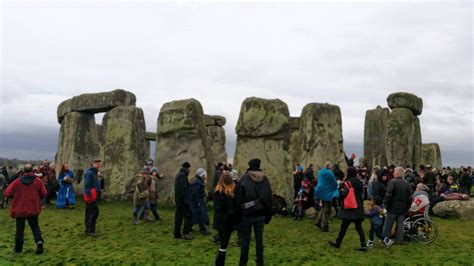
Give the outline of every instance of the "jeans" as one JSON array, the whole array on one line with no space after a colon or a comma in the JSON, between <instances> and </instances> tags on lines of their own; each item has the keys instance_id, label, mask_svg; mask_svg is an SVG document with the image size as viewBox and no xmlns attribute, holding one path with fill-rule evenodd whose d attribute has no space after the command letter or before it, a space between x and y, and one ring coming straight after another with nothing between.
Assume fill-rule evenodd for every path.
<instances>
[{"instance_id":1,"label":"jeans","mask_svg":"<svg viewBox=\"0 0 474 266\"><path fill-rule=\"evenodd\" d=\"M67 204L68 205L75 205L75 199L73 186L70 184L66 185L61 185L58 192L56 203L56 208L65 208Z\"/></svg>"},{"instance_id":2,"label":"jeans","mask_svg":"<svg viewBox=\"0 0 474 266\"><path fill-rule=\"evenodd\" d=\"M329 219L331 212L332 202L330 201L322 201L322 207L318 214L316 221L316 224L324 230L328 230L329 228Z\"/></svg>"},{"instance_id":3,"label":"jeans","mask_svg":"<svg viewBox=\"0 0 474 266\"><path fill-rule=\"evenodd\" d=\"M157 211L157 204L150 204L150 209L154 216L155 220L159 220L160 218L160 216L158 212Z\"/></svg>"},{"instance_id":4,"label":"jeans","mask_svg":"<svg viewBox=\"0 0 474 266\"><path fill-rule=\"evenodd\" d=\"M142 211L140 216L143 220L143 218L146 210L147 211L150 207L148 203L143 204L145 205L136 205L133 210L133 215L136 219L137 218L139 213L143 206L143 211Z\"/></svg>"},{"instance_id":5,"label":"jeans","mask_svg":"<svg viewBox=\"0 0 474 266\"><path fill-rule=\"evenodd\" d=\"M253 227L256 243L256 265L264 265L264 255L263 236L265 220L265 216L245 216L245 214L242 218L242 222L240 226L242 237L242 242L240 258L240 265L247 265L248 261L248 256L250 244L252 228Z\"/></svg>"},{"instance_id":6,"label":"jeans","mask_svg":"<svg viewBox=\"0 0 474 266\"><path fill-rule=\"evenodd\" d=\"M189 234L191 230L192 224L192 212L189 204L187 203L177 203L176 206L175 216L175 220L174 235L177 236L181 236L181 227L183 223L183 219L184 221L183 234Z\"/></svg>"},{"instance_id":7,"label":"jeans","mask_svg":"<svg viewBox=\"0 0 474 266\"><path fill-rule=\"evenodd\" d=\"M362 225L363 220L362 219L360 220L344 220L342 221L339 234L336 240L336 243L340 245L342 242L344 238L348 228L351 223L355 223L355 228L359 235L359 238L361 246L366 246L365 239L365 234Z\"/></svg>"},{"instance_id":8,"label":"jeans","mask_svg":"<svg viewBox=\"0 0 474 266\"><path fill-rule=\"evenodd\" d=\"M383 237L386 238L391 238L393 224L396 220L397 235L396 233L396 242L398 243L402 243L404 238L404 231L403 227L405 216L404 214L397 214L387 213L386 217L385 218L385 222L383 230Z\"/></svg>"},{"instance_id":9,"label":"jeans","mask_svg":"<svg viewBox=\"0 0 474 266\"><path fill-rule=\"evenodd\" d=\"M381 225L371 224L369 235L369 240L372 241L374 240L374 235L376 235L379 239L383 239L382 232L383 225Z\"/></svg>"},{"instance_id":10,"label":"jeans","mask_svg":"<svg viewBox=\"0 0 474 266\"><path fill-rule=\"evenodd\" d=\"M35 242L36 244L40 241L44 242L41 235L41 231L39 227L38 218L38 216L34 216L32 217L28 217L16 218L16 227L15 246L16 250L22 250L23 245L24 241L24 236L25 220L27 220L30 227L32 231Z\"/></svg>"},{"instance_id":11,"label":"jeans","mask_svg":"<svg viewBox=\"0 0 474 266\"><path fill-rule=\"evenodd\" d=\"M96 231L96 223L99 213L98 201L95 201L91 203L86 203L85 219L85 223L86 233L95 233Z\"/></svg>"}]
</instances>

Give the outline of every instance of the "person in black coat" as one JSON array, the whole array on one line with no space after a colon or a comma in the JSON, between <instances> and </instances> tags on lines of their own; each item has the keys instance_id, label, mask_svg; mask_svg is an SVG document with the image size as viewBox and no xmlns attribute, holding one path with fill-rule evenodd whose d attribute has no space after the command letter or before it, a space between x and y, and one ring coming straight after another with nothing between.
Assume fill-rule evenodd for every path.
<instances>
[{"instance_id":1,"label":"person in black coat","mask_svg":"<svg viewBox=\"0 0 474 266\"><path fill-rule=\"evenodd\" d=\"M384 201L387 187L387 183L386 183L388 172L384 171L382 172L377 177L377 181L373 182L371 189L372 189L372 197L379 197L382 201L383 202Z\"/></svg>"},{"instance_id":2,"label":"person in black coat","mask_svg":"<svg viewBox=\"0 0 474 266\"><path fill-rule=\"evenodd\" d=\"M253 159L249 161L249 168L246 173L242 176L239 183L240 185L238 200L243 204L240 204L242 216L241 217L242 221L240 227L242 238L242 242L240 260L240 265L247 265L252 227L254 231L256 243L256 265L264 265L263 248L263 237L264 225L270 223L272 216L272 192L270 183L268 178L260 168L261 161L258 159Z\"/></svg>"},{"instance_id":3,"label":"person in black coat","mask_svg":"<svg viewBox=\"0 0 474 266\"><path fill-rule=\"evenodd\" d=\"M310 164L308 168L306 169L304 174L304 178L310 181L311 182L313 181L315 177L314 174L314 168L313 164Z\"/></svg>"},{"instance_id":4,"label":"person in black coat","mask_svg":"<svg viewBox=\"0 0 474 266\"><path fill-rule=\"evenodd\" d=\"M412 200L412 193L409 184L403 179L404 171L403 167L396 167L394 171L394 178L388 183L384 205L387 210L387 213L383 230L384 242L387 248L393 244L393 240L390 239L392 230L393 223L396 221L397 229L396 241L400 244L404 238L404 233L403 226L405 215L411 206Z\"/></svg>"},{"instance_id":5,"label":"person in black coat","mask_svg":"<svg viewBox=\"0 0 474 266\"><path fill-rule=\"evenodd\" d=\"M228 173L224 172L216 186L215 192L214 207L215 210L214 227L218 232L220 245L215 262L215 265L221 266L225 264L226 253L232 231L234 230L239 221L239 214L238 201L236 196L237 188L232 176Z\"/></svg>"},{"instance_id":6,"label":"person in black coat","mask_svg":"<svg viewBox=\"0 0 474 266\"><path fill-rule=\"evenodd\" d=\"M183 238L186 240L190 240L193 238L190 233L192 225L192 212L190 207L191 205L191 192L190 183L188 177L190 170L191 165L187 162L185 162L176 176L175 183L175 199L176 207L175 218L174 233L174 237L178 239ZM181 234L181 227L183 223L184 219L183 236Z\"/></svg>"},{"instance_id":7,"label":"person in black coat","mask_svg":"<svg viewBox=\"0 0 474 266\"><path fill-rule=\"evenodd\" d=\"M329 241L329 244L334 247L339 248L343 240L348 228L351 223L355 223L355 228L359 235L360 242L360 246L359 251L367 251L366 243L365 238L365 234L362 225L365 217L364 214L363 200L362 198L363 186L359 179L357 179L357 173L356 169L352 167L348 169L346 181L341 185L340 192L341 204L341 208L338 215L342 222L339 234L336 240L332 241ZM349 191L346 186L346 184L351 184L354 190L354 194L357 204L357 208L353 209L349 209L345 208L344 204L344 200L347 196Z\"/></svg>"}]
</instances>

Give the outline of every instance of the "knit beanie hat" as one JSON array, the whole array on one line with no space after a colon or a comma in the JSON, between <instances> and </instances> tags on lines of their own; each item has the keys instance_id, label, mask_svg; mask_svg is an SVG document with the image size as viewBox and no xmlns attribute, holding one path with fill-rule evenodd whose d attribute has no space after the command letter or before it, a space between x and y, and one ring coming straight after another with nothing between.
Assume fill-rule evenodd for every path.
<instances>
[{"instance_id":1,"label":"knit beanie hat","mask_svg":"<svg viewBox=\"0 0 474 266\"><path fill-rule=\"evenodd\" d=\"M254 169L260 169L261 162L260 159L256 158L254 159L252 159L248 162L249 168Z\"/></svg>"},{"instance_id":2,"label":"knit beanie hat","mask_svg":"<svg viewBox=\"0 0 474 266\"><path fill-rule=\"evenodd\" d=\"M198 170L197 168L196 175L197 175L202 178L204 178L207 174L207 173L203 168L199 168Z\"/></svg>"},{"instance_id":3,"label":"knit beanie hat","mask_svg":"<svg viewBox=\"0 0 474 266\"><path fill-rule=\"evenodd\" d=\"M191 167L190 163L188 162L184 162L182 165L183 168L188 169Z\"/></svg>"}]
</instances>

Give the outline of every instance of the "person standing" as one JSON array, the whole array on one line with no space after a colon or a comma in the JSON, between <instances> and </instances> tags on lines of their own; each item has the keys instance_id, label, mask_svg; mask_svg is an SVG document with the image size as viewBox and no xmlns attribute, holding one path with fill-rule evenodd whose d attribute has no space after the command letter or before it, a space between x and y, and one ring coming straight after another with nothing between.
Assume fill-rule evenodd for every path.
<instances>
[{"instance_id":1,"label":"person standing","mask_svg":"<svg viewBox=\"0 0 474 266\"><path fill-rule=\"evenodd\" d=\"M100 193L100 184L98 176L99 169L103 166L101 159L94 159L90 168L86 172L84 178L84 199L86 203L85 216L85 234L88 236L97 236L96 227L96 223L99 215L98 196Z\"/></svg>"},{"instance_id":2,"label":"person standing","mask_svg":"<svg viewBox=\"0 0 474 266\"><path fill-rule=\"evenodd\" d=\"M304 179L303 168L300 164L297 164L295 169L293 173L294 189L294 197L296 198L297 195L301 188L301 183L303 180Z\"/></svg>"},{"instance_id":3,"label":"person standing","mask_svg":"<svg viewBox=\"0 0 474 266\"><path fill-rule=\"evenodd\" d=\"M155 171L153 168L150 174L150 181L149 183L150 189L149 197L150 209L156 221L160 221L162 219L161 218L157 210L158 201L158 197L159 179L161 179L163 175L159 173L157 167Z\"/></svg>"},{"instance_id":4,"label":"person standing","mask_svg":"<svg viewBox=\"0 0 474 266\"><path fill-rule=\"evenodd\" d=\"M402 243L404 236L403 223L405 218L405 214L409 209L411 205L411 192L410 185L403 178L404 174L404 170L401 166L394 169L394 178L388 183L387 190L384 201L384 205L387 211L383 230L384 244L387 248L393 244L393 240L390 239L391 236L393 223L396 221L396 225L397 231L396 240L398 244Z\"/></svg>"},{"instance_id":5,"label":"person standing","mask_svg":"<svg viewBox=\"0 0 474 266\"><path fill-rule=\"evenodd\" d=\"M436 175L433 170L430 164L425 167L427 168L425 174L423 178L423 183L428 186L429 190L429 196L431 197L435 194L436 188Z\"/></svg>"},{"instance_id":6,"label":"person standing","mask_svg":"<svg viewBox=\"0 0 474 266\"><path fill-rule=\"evenodd\" d=\"M242 203L241 208L242 215L241 216L242 221L240 228L242 236L242 242L240 258L240 265L247 265L252 228L254 231L256 243L256 265L264 265L264 252L263 239L264 225L270 223L272 216L272 189L268 178L260 168L261 163L260 159L253 159L248 162L249 167L246 173L240 179L239 199Z\"/></svg>"},{"instance_id":7,"label":"person standing","mask_svg":"<svg viewBox=\"0 0 474 266\"><path fill-rule=\"evenodd\" d=\"M47 198L46 196L45 202L46 204L50 204L52 200L57 198L56 190L57 184L55 169L50 166L50 162L46 159L40 167L39 166L39 171L42 175L42 178L48 193Z\"/></svg>"},{"instance_id":8,"label":"person standing","mask_svg":"<svg viewBox=\"0 0 474 266\"><path fill-rule=\"evenodd\" d=\"M190 183L188 179L188 174L189 176L191 166L188 162L184 162L181 168L177 174L175 180L175 198L176 210L175 214L174 237L177 239L193 240L193 237L190 233L192 225L192 212L190 206L191 202L191 192ZM183 223L184 219L183 235L181 235L181 227Z\"/></svg>"},{"instance_id":9,"label":"person standing","mask_svg":"<svg viewBox=\"0 0 474 266\"><path fill-rule=\"evenodd\" d=\"M328 161L323 168L319 171L318 176L318 182L315 191L315 196L320 202L321 209L318 214L315 225L319 228L324 232L329 232L329 219L331 211L333 197L334 198L338 197L339 193L338 188L338 184L335 176L331 169L332 169L332 163Z\"/></svg>"},{"instance_id":10,"label":"person standing","mask_svg":"<svg viewBox=\"0 0 474 266\"><path fill-rule=\"evenodd\" d=\"M209 221L208 215L205 198L205 187L207 176L207 172L202 168L197 169L195 178L192 179L190 183L191 185L191 207L193 218L193 224L198 224L200 229L200 233L203 235L209 235L210 233L206 226L206 221Z\"/></svg>"},{"instance_id":11,"label":"person standing","mask_svg":"<svg viewBox=\"0 0 474 266\"><path fill-rule=\"evenodd\" d=\"M33 174L33 168L31 164L25 164L23 175L10 184L5 191L5 196L12 199L11 203L10 214L12 218L16 219L16 231L14 252L19 253L23 251L25 221L27 221L32 231L35 242L37 246L36 254L42 254L44 241L42 237L39 225L38 218L41 212L41 198L45 198L47 195L47 191L42 181Z\"/></svg>"},{"instance_id":12,"label":"person standing","mask_svg":"<svg viewBox=\"0 0 474 266\"><path fill-rule=\"evenodd\" d=\"M358 250L361 251L366 252L367 250L365 239L365 234L362 225L365 216L364 211L362 195L363 189L363 185L357 177L357 172L355 168L349 167L347 173L347 177L345 181L341 187L340 195L342 206L339 212L339 216L342 220L340 231L336 240L327 242L334 247L339 248L344 238L348 228L351 223L355 223L355 228L358 234L359 234L360 246ZM356 206L346 206L346 197L352 196L351 195L350 191L352 187L353 191L352 195L355 199Z\"/></svg>"},{"instance_id":13,"label":"person standing","mask_svg":"<svg viewBox=\"0 0 474 266\"><path fill-rule=\"evenodd\" d=\"M58 177L59 189L56 204L56 208L61 209L71 206L72 208L75 204L75 200L73 184L74 180L74 176L72 171L68 167L68 163L63 163L62 167Z\"/></svg>"},{"instance_id":14,"label":"person standing","mask_svg":"<svg viewBox=\"0 0 474 266\"><path fill-rule=\"evenodd\" d=\"M232 231L233 231L239 222L237 201L235 196L236 192L236 185L231 174L225 172L221 177L216 187L215 192L214 207L215 211L214 228L218 231L219 237L219 247L215 262L215 266L220 266L225 265L225 261L227 249Z\"/></svg>"},{"instance_id":15,"label":"person standing","mask_svg":"<svg viewBox=\"0 0 474 266\"><path fill-rule=\"evenodd\" d=\"M149 208L149 195L148 170L144 169L141 174L136 175L136 182L135 189L133 197L133 203L134 207L133 212L133 224L136 225L138 224L138 216L143 206L143 219L146 221L150 221L147 212Z\"/></svg>"},{"instance_id":16,"label":"person standing","mask_svg":"<svg viewBox=\"0 0 474 266\"><path fill-rule=\"evenodd\" d=\"M304 174L304 178L310 181L310 182L314 182L313 181L315 177L314 174L314 165L312 164L310 164L307 169L306 169Z\"/></svg>"}]
</instances>

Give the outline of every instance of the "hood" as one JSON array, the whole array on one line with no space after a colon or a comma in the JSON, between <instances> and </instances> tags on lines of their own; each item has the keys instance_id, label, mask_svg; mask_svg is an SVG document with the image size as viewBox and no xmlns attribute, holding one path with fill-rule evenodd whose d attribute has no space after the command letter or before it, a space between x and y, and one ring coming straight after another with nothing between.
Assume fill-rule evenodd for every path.
<instances>
[{"instance_id":1,"label":"hood","mask_svg":"<svg viewBox=\"0 0 474 266\"><path fill-rule=\"evenodd\" d=\"M415 192L413 195L413 197L417 197L418 196L423 195L427 197L429 196L427 192L425 191L417 191L419 192Z\"/></svg>"},{"instance_id":2,"label":"hood","mask_svg":"<svg viewBox=\"0 0 474 266\"><path fill-rule=\"evenodd\" d=\"M247 172L254 182L263 182L264 176L265 178L264 172L257 170L250 170Z\"/></svg>"},{"instance_id":3,"label":"hood","mask_svg":"<svg viewBox=\"0 0 474 266\"><path fill-rule=\"evenodd\" d=\"M31 184L36 177L33 173L26 173L20 177L20 182L23 184L27 185Z\"/></svg>"}]
</instances>

